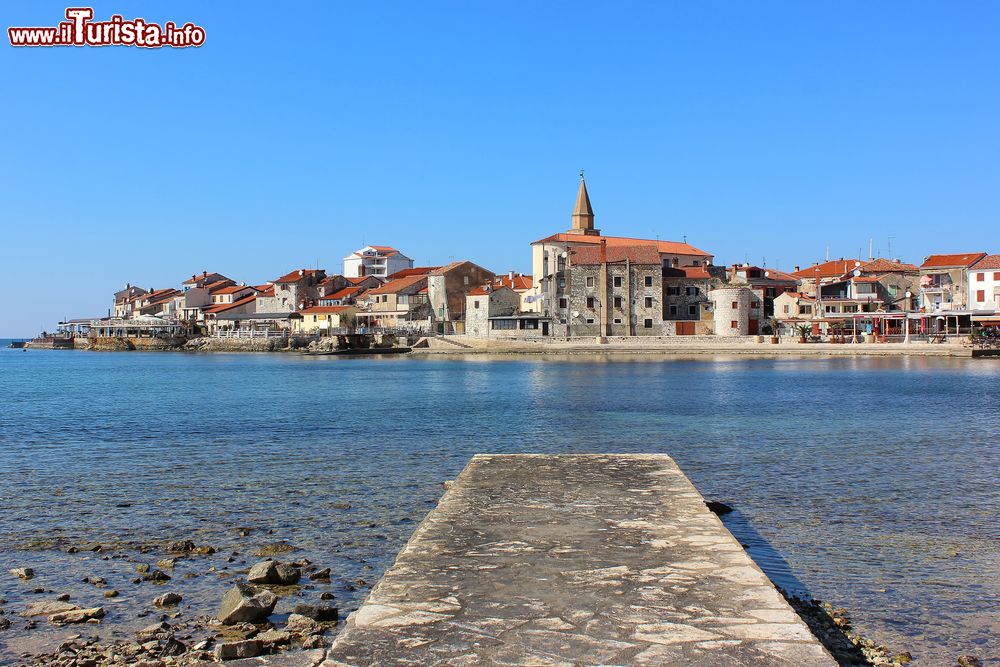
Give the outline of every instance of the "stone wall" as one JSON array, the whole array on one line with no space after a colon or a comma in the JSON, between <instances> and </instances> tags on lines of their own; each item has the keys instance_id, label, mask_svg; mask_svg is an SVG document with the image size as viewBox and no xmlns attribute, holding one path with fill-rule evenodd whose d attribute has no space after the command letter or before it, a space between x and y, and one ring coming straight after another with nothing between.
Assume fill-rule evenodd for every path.
<instances>
[{"instance_id":1,"label":"stone wall","mask_svg":"<svg viewBox=\"0 0 1000 667\"><path fill-rule=\"evenodd\" d=\"M630 264L622 263L607 264L606 291L602 294L601 265L576 265L567 269L567 286L563 295L568 301L568 308L565 314L568 324L568 335L586 337L603 335L620 336L654 336L663 335L662 298L662 268L658 265ZM607 330L602 330L602 308L609 308ZM651 278L651 286L646 285L646 277ZM566 327L557 325L560 331L565 331ZM619 286L614 285L616 277L620 282ZM615 298L620 299L620 304L616 304Z\"/></svg>"},{"instance_id":2,"label":"stone wall","mask_svg":"<svg viewBox=\"0 0 1000 667\"><path fill-rule=\"evenodd\" d=\"M715 335L720 336L745 336L749 334L750 304L756 297L753 291L745 287L726 287L713 290L708 295L714 306Z\"/></svg>"}]
</instances>

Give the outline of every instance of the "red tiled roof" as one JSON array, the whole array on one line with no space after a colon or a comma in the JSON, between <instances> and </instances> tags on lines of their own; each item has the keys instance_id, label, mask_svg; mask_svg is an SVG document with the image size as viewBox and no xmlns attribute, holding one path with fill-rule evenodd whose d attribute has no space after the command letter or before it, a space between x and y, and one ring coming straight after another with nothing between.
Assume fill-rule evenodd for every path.
<instances>
[{"instance_id":1,"label":"red tiled roof","mask_svg":"<svg viewBox=\"0 0 1000 667\"><path fill-rule=\"evenodd\" d=\"M260 285L253 288L258 291L258 295L264 297L274 297L274 289L273 285Z\"/></svg>"},{"instance_id":2,"label":"red tiled roof","mask_svg":"<svg viewBox=\"0 0 1000 667\"><path fill-rule=\"evenodd\" d=\"M222 287L214 291L214 294L229 294L238 292L247 289L255 289L247 286L235 285L228 286Z\"/></svg>"},{"instance_id":3,"label":"red tiled roof","mask_svg":"<svg viewBox=\"0 0 1000 667\"><path fill-rule=\"evenodd\" d=\"M325 275L325 270L315 269L297 269L273 281L275 283L293 283L303 279L323 273Z\"/></svg>"},{"instance_id":4,"label":"red tiled roof","mask_svg":"<svg viewBox=\"0 0 1000 667\"><path fill-rule=\"evenodd\" d=\"M257 294L251 294L240 299L232 303L216 304L206 307L203 312L208 313L218 313L242 306L253 301L257 298Z\"/></svg>"},{"instance_id":5,"label":"red tiled roof","mask_svg":"<svg viewBox=\"0 0 1000 667\"><path fill-rule=\"evenodd\" d=\"M602 239L607 241L608 247L626 245L654 245L660 254L682 254L704 256L711 256L710 254L686 243L671 241L663 241L622 237L603 236L562 233L558 233L536 241L532 245L540 243L553 242L559 242L581 244L600 244Z\"/></svg>"},{"instance_id":6,"label":"red tiled roof","mask_svg":"<svg viewBox=\"0 0 1000 667\"><path fill-rule=\"evenodd\" d=\"M149 301L150 305L160 303L181 294L181 292L172 288L164 288L166 289L155 290L135 298L141 300Z\"/></svg>"},{"instance_id":7,"label":"red tiled roof","mask_svg":"<svg viewBox=\"0 0 1000 667\"><path fill-rule=\"evenodd\" d=\"M683 267L678 267L684 274L686 278L699 279L708 279L712 277L704 266L685 266Z\"/></svg>"},{"instance_id":8,"label":"red tiled roof","mask_svg":"<svg viewBox=\"0 0 1000 667\"><path fill-rule=\"evenodd\" d=\"M815 297L812 297L802 293L798 292L785 292L782 294L786 294L790 296L798 299L802 299L810 301L816 301Z\"/></svg>"},{"instance_id":9,"label":"red tiled roof","mask_svg":"<svg viewBox=\"0 0 1000 667\"><path fill-rule=\"evenodd\" d=\"M331 300L348 298L366 291L364 287L347 287L319 299L322 300Z\"/></svg>"},{"instance_id":10,"label":"red tiled roof","mask_svg":"<svg viewBox=\"0 0 1000 667\"><path fill-rule=\"evenodd\" d=\"M609 263L618 263L626 261L636 264L647 264L660 265L660 256L655 246L648 244L635 244L631 245L606 245L604 260ZM574 248L570 251L571 265L597 265L602 263L602 254L600 245L591 245Z\"/></svg>"},{"instance_id":11,"label":"red tiled roof","mask_svg":"<svg viewBox=\"0 0 1000 667\"><path fill-rule=\"evenodd\" d=\"M1000 255L996 254L991 255L987 255L974 264L971 268L975 270L987 270L1000 269Z\"/></svg>"},{"instance_id":12,"label":"red tiled roof","mask_svg":"<svg viewBox=\"0 0 1000 667\"><path fill-rule=\"evenodd\" d=\"M797 279L822 278L839 277L861 266L861 261L854 259L845 259L841 259L824 262L792 273L791 276Z\"/></svg>"},{"instance_id":13,"label":"red tiled roof","mask_svg":"<svg viewBox=\"0 0 1000 667\"><path fill-rule=\"evenodd\" d=\"M442 268L438 266L433 267L414 267L400 270L388 276L387 280L392 280L417 275L425 275Z\"/></svg>"},{"instance_id":14,"label":"red tiled roof","mask_svg":"<svg viewBox=\"0 0 1000 667\"><path fill-rule=\"evenodd\" d=\"M531 289L533 285L532 275L515 275L512 280L508 273L493 279L493 287L505 286L517 291L521 291Z\"/></svg>"},{"instance_id":15,"label":"red tiled roof","mask_svg":"<svg viewBox=\"0 0 1000 667\"><path fill-rule=\"evenodd\" d=\"M385 284L370 291L371 294L393 294L426 281L426 276L422 275L415 275L393 280Z\"/></svg>"},{"instance_id":16,"label":"red tiled roof","mask_svg":"<svg viewBox=\"0 0 1000 667\"><path fill-rule=\"evenodd\" d=\"M862 273L895 273L918 272L918 267L912 264L895 261L883 258L877 258L859 267Z\"/></svg>"},{"instance_id":17,"label":"red tiled roof","mask_svg":"<svg viewBox=\"0 0 1000 667\"><path fill-rule=\"evenodd\" d=\"M928 256L920 267L921 269L934 268L947 268L968 267L986 256L986 253L980 252L978 253L952 254L941 254Z\"/></svg>"},{"instance_id":18,"label":"red tiled roof","mask_svg":"<svg viewBox=\"0 0 1000 667\"><path fill-rule=\"evenodd\" d=\"M205 285L201 288L208 290L210 294L215 294L219 293L222 289L232 284L231 280L226 279L217 281Z\"/></svg>"}]
</instances>

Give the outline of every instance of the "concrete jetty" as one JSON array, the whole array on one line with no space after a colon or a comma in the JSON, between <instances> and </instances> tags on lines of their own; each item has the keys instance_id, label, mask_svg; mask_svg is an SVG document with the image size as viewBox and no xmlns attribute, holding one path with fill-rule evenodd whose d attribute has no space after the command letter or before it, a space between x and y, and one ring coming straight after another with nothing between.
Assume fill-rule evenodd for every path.
<instances>
[{"instance_id":1,"label":"concrete jetty","mask_svg":"<svg viewBox=\"0 0 1000 667\"><path fill-rule=\"evenodd\" d=\"M350 616L323 663L327 667L391 665L652 665L833 667L836 663L715 515L706 508L703 498L671 458L665 455L476 455L419 527L364 604Z\"/></svg>"}]
</instances>

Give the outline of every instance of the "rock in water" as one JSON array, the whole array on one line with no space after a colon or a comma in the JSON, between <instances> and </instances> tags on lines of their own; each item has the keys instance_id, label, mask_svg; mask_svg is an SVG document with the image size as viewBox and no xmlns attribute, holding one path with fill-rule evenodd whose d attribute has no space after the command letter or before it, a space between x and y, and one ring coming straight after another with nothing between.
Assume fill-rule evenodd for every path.
<instances>
[{"instance_id":1,"label":"rock in water","mask_svg":"<svg viewBox=\"0 0 1000 667\"><path fill-rule=\"evenodd\" d=\"M309 575L309 580L329 580L331 577L331 572L330 568L324 568L313 573Z\"/></svg>"},{"instance_id":2,"label":"rock in water","mask_svg":"<svg viewBox=\"0 0 1000 667\"><path fill-rule=\"evenodd\" d=\"M171 577L165 573L160 570L156 569L143 575L142 579L145 581L160 582L167 581L171 579Z\"/></svg>"},{"instance_id":3,"label":"rock in water","mask_svg":"<svg viewBox=\"0 0 1000 667\"><path fill-rule=\"evenodd\" d=\"M963 655L958 658L957 663L959 667L982 667L982 662L976 656L970 655Z\"/></svg>"},{"instance_id":4,"label":"rock in water","mask_svg":"<svg viewBox=\"0 0 1000 667\"><path fill-rule=\"evenodd\" d=\"M276 567L276 562L271 560L266 560L252 565L247 577L248 582L254 584L259 584L276 583L277 576Z\"/></svg>"},{"instance_id":5,"label":"rock in water","mask_svg":"<svg viewBox=\"0 0 1000 667\"><path fill-rule=\"evenodd\" d=\"M243 584L237 584L224 595L218 616L221 623L229 625L244 622L254 622L264 620L272 613L277 601L277 596L266 590L259 590Z\"/></svg>"},{"instance_id":6,"label":"rock in water","mask_svg":"<svg viewBox=\"0 0 1000 667\"><path fill-rule=\"evenodd\" d=\"M187 651L187 646L173 637L172 636L167 639L160 652L160 656L179 656L183 654Z\"/></svg>"},{"instance_id":7,"label":"rock in water","mask_svg":"<svg viewBox=\"0 0 1000 667\"><path fill-rule=\"evenodd\" d=\"M251 567L247 577L248 582L254 584L263 584L290 585L298 582L301 576L300 570L292 565L270 560L266 560L258 563Z\"/></svg>"},{"instance_id":8,"label":"rock in water","mask_svg":"<svg viewBox=\"0 0 1000 667\"><path fill-rule=\"evenodd\" d=\"M285 629L286 631L299 636L308 636L314 634L319 634L324 631L323 627L311 618L295 613L289 615Z\"/></svg>"},{"instance_id":9,"label":"rock in water","mask_svg":"<svg viewBox=\"0 0 1000 667\"><path fill-rule=\"evenodd\" d=\"M58 613L80 609L80 606L65 602L60 602L44 601L42 602L35 602L29 603L24 611L20 615L24 617L43 616L47 616Z\"/></svg>"},{"instance_id":10,"label":"rock in water","mask_svg":"<svg viewBox=\"0 0 1000 667\"><path fill-rule=\"evenodd\" d=\"M289 564L279 563L276 565L277 583L284 585L292 585L299 581L301 574L299 569Z\"/></svg>"},{"instance_id":11,"label":"rock in water","mask_svg":"<svg viewBox=\"0 0 1000 667\"><path fill-rule=\"evenodd\" d=\"M153 600L153 605L157 607L167 607L176 605L182 601L182 596L179 594L171 592L159 596Z\"/></svg>"},{"instance_id":12,"label":"rock in water","mask_svg":"<svg viewBox=\"0 0 1000 667\"><path fill-rule=\"evenodd\" d=\"M9 629L12 623L4 616L0 616L0 631L3 631Z\"/></svg>"},{"instance_id":13,"label":"rock in water","mask_svg":"<svg viewBox=\"0 0 1000 667\"><path fill-rule=\"evenodd\" d=\"M14 568L9 570L10 573L24 580L29 580L34 577L34 572L32 568L26 567L22 567L18 568Z\"/></svg>"},{"instance_id":14,"label":"rock in water","mask_svg":"<svg viewBox=\"0 0 1000 667\"><path fill-rule=\"evenodd\" d=\"M82 623L94 619L102 618L105 614L103 608L99 607L93 608L69 610L53 614L48 617L49 623L56 624Z\"/></svg>"},{"instance_id":15,"label":"rock in water","mask_svg":"<svg viewBox=\"0 0 1000 667\"><path fill-rule=\"evenodd\" d=\"M337 607L329 605L297 604L294 608L294 613L311 619L317 621L334 621L338 620L339 612Z\"/></svg>"},{"instance_id":16,"label":"rock in water","mask_svg":"<svg viewBox=\"0 0 1000 667\"><path fill-rule=\"evenodd\" d=\"M706 501L705 503L709 510L719 516L728 514L732 512L733 508L724 503L716 501Z\"/></svg>"},{"instance_id":17,"label":"rock in water","mask_svg":"<svg viewBox=\"0 0 1000 667\"><path fill-rule=\"evenodd\" d=\"M220 660L227 660L241 658L251 658L261 655L263 648L262 642L255 640L245 640L243 641L222 643L217 645L215 649L215 657Z\"/></svg>"}]
</instances>

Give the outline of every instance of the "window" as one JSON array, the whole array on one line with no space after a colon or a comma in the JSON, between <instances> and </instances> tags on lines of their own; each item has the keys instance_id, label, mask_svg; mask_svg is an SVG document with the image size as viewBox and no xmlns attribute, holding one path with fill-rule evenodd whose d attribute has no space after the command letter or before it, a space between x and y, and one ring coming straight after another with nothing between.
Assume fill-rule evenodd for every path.
<instances>
[{"instance_id":1,"label":"window","mask_svg":"<svg viewBox=\"0 0 1000 667\"><path fill-rule=\"evenodd\" d=\"M734 329L738 329L738 321L734 321L736 320L732 321L731 322L731 328Z\"/></svg>"},{"instance_id":2,"label":"window","mask_svg":"<svg viewBox=\"0 0 1000 667\"><path fill-rule=\"evenodd\" d=\"M565 279L564 278L560 278L558 282L559 288L564 289L566 285Z\"/></svg>"},{"instance_id":3,"label":"window","mask_svg":"<svg viewBox=\"0 0 1000 667\"><path fill-rule=\"evenodd\" d=\"M586 307L589 309L593 309L595 306L595 298L593 297L587 297L586 302Z\"/></svg>"},{"instance_id":4,"label":"window","mask_svg":"<svg viewBox=\"0 0 1000 667\"><path fill-rule=\"evenodd\" d=\"M733 301L731 306L733 310L734 309L738 309L738 302Z\"/></svg>"},{"instance_id":5,"label":"window","mask_svg":"<svg viewBox=\"0 0 1000 667\"><path fill-rule=\"evenodd\" d=\"M699 292L699 288L695 286L690 286L686 288L686 294L689 296L697 296Z\"/></svg>"},{"instance_id":6,"label":"window","mask_svg":"<svg viewBox=\"0 0 1000 667\"><path fill-rule=\"evenodd\" d=\"M594 324L594 319L592 318L587 318L585 323L591 325Z\"/></svg>"},{"instance_id":7,"label":"window","mask_svg":"<svg viewBox=\"0 0 1000 667\"><path fill-rule=\"evenodd\" d=\"M981 303L985 301L985 290L978 290L976 293L976 301Z\"/></svg>"},{"instance_id":8,"label":"window","mask_svg":"<svg viewBox=\"0 0 1000 667\"><path fill-rule=\"evenodd\" d=\"M651 329L653 326L653 320L650 318L645 318L643 326L647 329Z\"/></svg>"},{"instance_id":9,"label":"window","mask_svg":"<svg viewBox=\"0 0 1000 667\"><path fill-rule=\"evenodd\" d=\"M517 320L490 320L491 329L496 330L513 330L517 328Z\"/></svg>"},{"instance_id":10,"label":"window","mask_svg":"<svg viewBox=\"0 0 1000 667\"><path fill-rule=\"evenodd\" d=\"M753 302L751 302L750 306L752 309L756 309L760 307L760 303L755 301Z\"/></svg>"},{"instance_id":11,"label":"window","mask_svg":"<svg viewBox=\"0 0 1000 667\"><path fill-rule=\"evenodd\" d=\"M670 305L669 310L669 314L672 315L676 315L677 313L677 306L675 305Z\"/></svg>"},{"instance_id":12,"label":"window","mask_svg":"<svg viewBox=\"0 0 1000 667\"><path fill-rule=\"evenodd\" d=\"M649 308L653 307L653 297L645 297L644 300L644 307Z\"/></svg>"},{"instance_id":13,"label":"window","mask_svg":"<svg viewBox=\"0 0 1000 667\"><path fill-rule=\"evenodd\" d=\"M614 297L614 308L619 309L623 308L623 302L622 297Z\"/></svg>"},{"instance_id":14,"label":"window","mask_svg":"<svg viewBox=\"0 0 1000 667\"><path fill-rule=\"evenodd\" d=\"M680 294L680 290L679 286L668 286L667 293L668 295L672 296L676 296Z\"/></svg>"},{"instance_id":15,"label":"window","mask_svg":"<svg viewBox=\"0 0 1000 667\"><path fill-rule=\"evenodd\" d=\"M691 316L696 316L697 314L698 307L695 305L689 305L688 310L688 315Z\"/></svg>"},{"instance_id":16,"label":"window","mask_svg":"<svg viewBox=\"0 0 1000 667\"><path fill-rule=\"evenodd\" d=\"M976 278L978 282L982 282L985 281L985 273L977 273L977 278Z\"/></svg>"},{"instance_id":17,"label":"window","mask_svg":"<svg viewBox=\"0 0 1000 667\"><path fill-rule=\"evenodd\" d=\"M694 260L693 259L692 266L696 266L694 267L700 266L700 261L698 260Z\"/></svg>"},{"instance_id":18,"label":"window","mask_svg":"<svg viewBox=\"0 0 1000 667\"><path fill-rule=\"evenodd\" d=\"M800 310L801 314L811 314L812 312L812 306L810 305L802 305L801 307L800 305Z\"/></svg>"},{"instance_id":19,"label":"window","mask_svg":"<svg viewBox=\"0 0 1000 667\"><path fill-rule=\"evenodd\" d=\"M644 286L647 287L652 287L653 285L653 276L648 275L644 277Z\"/></svg>"},{"instance_id":20,"label":"window","mask_svg":"<svg viewBox=\"0 0 1000 667\"><path fill-rule=\"evenodd\" d=\"M783 311L786 315L787 314L790 312L790 306L787 304L783 306Z\"/></svg>"},{"instance_id":21,"label":"window","mask_svg":"<svg viewBox=\"0 0 1000 667\"><path fill-rule=\"evenodd\" d=\"M595 283L595 280L593 276L589 276L585 278L585 283L586 287L594 287Z\"/></svg>"},{"instance_id":22,"label":"window","mask_svg":"<svg viewBox=\"0 0 1000 667\"><path fill-rule=\"evenodd\" d=\"M478 299L474 301L474 307L475 309L479 309L480 307L480 302Z\"/></svg>"},{"instance_id":23,"label":"window","mask_svg":"<svg viewBox=\"0 0 1000 667\"><path fill-rule=\"evenodd\" d=\"M568 307L566 298L560 298L559 301L559 308L564 309Z\"/></svg>"},{"instance_id":24,"label":"window","mask_svg":"<svg viewBox=\"0 0 1000 667\"><path fill-rule=\"evenodd\" d=\"M1000 272L994 272L993 275L993 280L996 281L1000 281Z\"/></svg>"},{"instance_id":25,"label":"window","mask_svg":"<svg viewBox=\"0 0 1000 667\"><path fill-rule=\"evenodd\" d=\"M617 288L622 286L622 278L619 276L615 276L613 279L613 286Z\"/></svg>"},{"instance_id":26,"label":"window","mask_svg":"<svg viewBox=\"0 0 1000 667\"><path fill-rule=\"evenodd\" d=\"M616 324L622 324L622 319L620 318L614 318L613 323Z\"/></svg>"}]
</instances>

